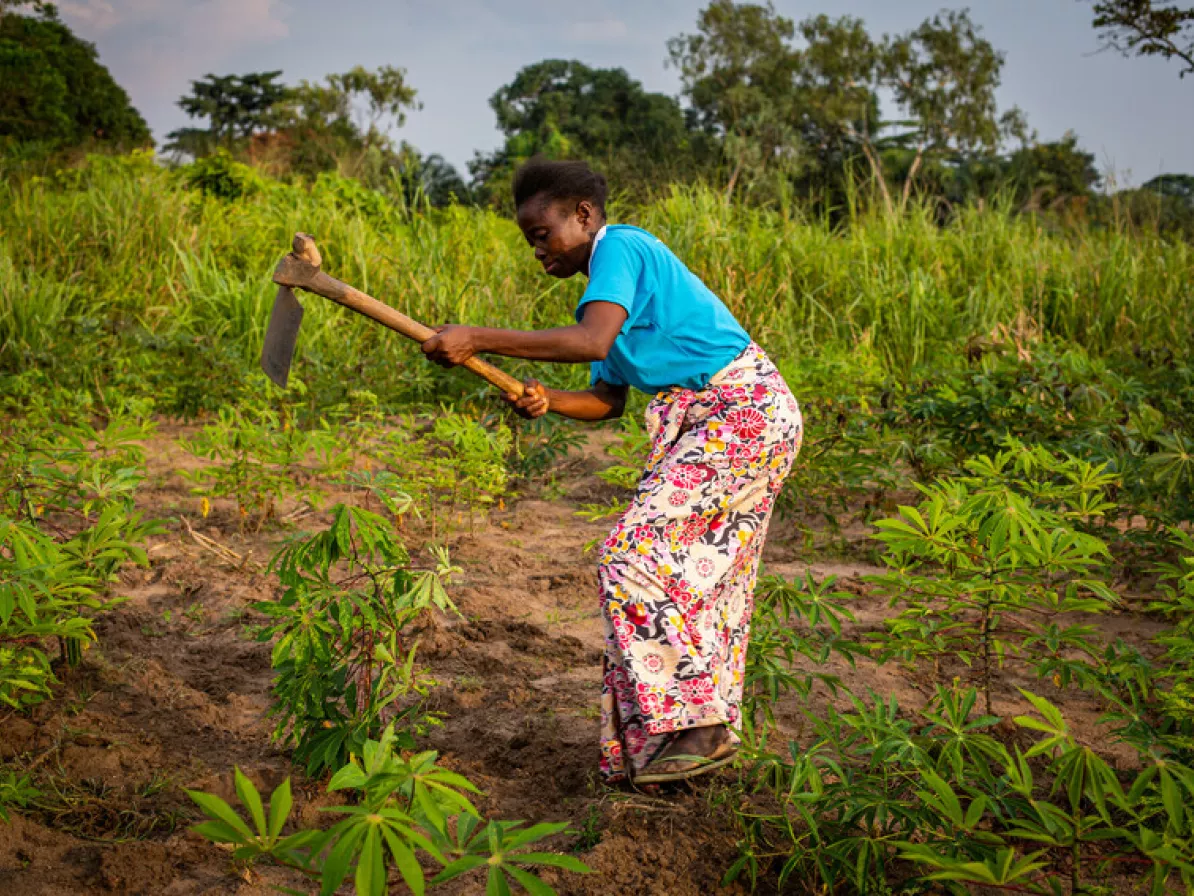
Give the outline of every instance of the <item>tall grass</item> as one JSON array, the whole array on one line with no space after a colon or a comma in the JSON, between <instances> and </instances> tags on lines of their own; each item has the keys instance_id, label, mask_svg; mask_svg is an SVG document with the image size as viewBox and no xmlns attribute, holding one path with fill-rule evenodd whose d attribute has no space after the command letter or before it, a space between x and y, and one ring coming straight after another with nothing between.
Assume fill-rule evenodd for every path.
<instances>
[{"instance_id":1,"label":"tall grass","mask_svg":"<svg viewBox=\"0 0 1194 896\"><path fill-rule=\"evenodd\" d=\"M306 188L275 183L231 203L202 195L143 156L94 160L81 171L0 184L0 361L11 368L15 351L27 360L49 350L86 316L110 334L137 330L158 336L181 334L229 348L250 366L258 355L273 291L269 275L297 229L315 234L330 273L431 324L451 321L527 328L566 324L583 286L581 279L562 283L543 277L514 224L488 211L459 208L418 213L386 203L357 201L355 189ZM941 228L921 209L902 217L858 216L843 228L728 203L712 190L681 188L646 206L616 210L616 219L640 224L657 234L719 294L765 347L790 361L827 347L869 346L890 371L926 362L965 339L1027 315L1045 331L1102 355L1149 346L1188 354L1194 324L1194 250L1190 245L1113 231L1052 232L1031 218L970 208ZM314 367L365 377L367 368L398 365L412 382L427 378L417 354L392 335L309 296L300 349ZM559 370L554 381L580 382L584 372Z\"/></svg>"}]
</instances>

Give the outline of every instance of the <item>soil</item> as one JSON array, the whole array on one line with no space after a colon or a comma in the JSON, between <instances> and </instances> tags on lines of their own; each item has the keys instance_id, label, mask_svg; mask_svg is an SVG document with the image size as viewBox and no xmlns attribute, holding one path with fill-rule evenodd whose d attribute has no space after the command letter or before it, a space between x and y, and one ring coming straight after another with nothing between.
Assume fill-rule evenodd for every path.
<instances>
[{"instance_id":1,"label":"soil","mask_svg":"<svg viewBox=\"0 0 1194 896\"><path fill-rule=\"evenodd\" d=\"M263 564L287 535L322 518L289 506L292 522L257 533L239 533L232 507L218 502L205 519L180 472L196 463L175 441L191 430L165 425L147 446L151 478L137 500L147 516L169 520L167 532L151 540L149 569L127 569L113 591L128 601L101 618L97 641L78 668L65 673L57 695L27 715L0 715L0 759L33 773L43 793L38 805L0 825L0 891L13 894L266 894L279 885L314 893L310 883L283 868L235 866L228 853L187 830L199 817L183 789L209 790L232 800L232 770L238 766L265 791L291 777L299 819L314 823L328 802L322 781L308 780L270 740L270 647L247 636L251 604L275 594ZM596 776L601 629L593 557L583 547L606 533L609 521L587 522L574 514L580 504L607 499L615 492L592 474L610 462L602 450L609 437L597 432L557 470L554 485L533 487L469 531L467 523L446 539L463 574L451 590L462 616L439 618L420 643L420 659L437 681L430 703L445 719L426 739L446 766L466 775L485 792L477 807L494 818L570 822L575 833L558 836L550 847L576 853L596 873L543 875L561 894L687 896L712 893L736 856L736 834L715 799L733 770L702 783L649 794L603 787ZM854 633L881 628L887 607L867 592L861 577L879 571L861 560L808 558L793 525L777 520L765 557L766 571L793 578L806 570L839 576L838 587L856 594ZM895 695L903 707L921 707L932 689L923 675L895 667L836 663L832 667L855 691ZM1062 701L1074 729L1104 749L1094 700L1008 674L999 683L995 709L1000 715L1024 711L1018 685ZM1149 619L1125 613L1101 620L1106 633L1141 643L1157 629ZM795 705L780 705L777 716L793 739L805 736ZM483 893L481 878L465 877L436 893ZM851 530L858 557L868 556L863 528ZM737 883L720 892L746 893Z\"/></svg>"}]
</instances>

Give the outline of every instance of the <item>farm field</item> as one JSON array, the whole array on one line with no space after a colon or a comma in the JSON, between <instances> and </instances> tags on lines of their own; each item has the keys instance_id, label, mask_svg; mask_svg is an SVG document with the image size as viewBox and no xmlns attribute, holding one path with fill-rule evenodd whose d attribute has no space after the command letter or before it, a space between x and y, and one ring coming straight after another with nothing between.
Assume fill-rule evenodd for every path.
<instances>
[{"instance_id":1,"label":"farm field","mask_svg":"<svg viewBox=\"0 0 1194 896\"><path fill-rule=\"evenodd\" d=\"M1194 887L1194 684L1194 364L1194 250L1144 232L1065 228L996 210L966 211L945 227L916 210L899 219L859 215L838 226L727 204L714 192L681 189L650 205L615 204L614 216L657 231L717 292L779 363L806 413L805 446L777 508L756 598L742 761L705 783L646 793L603 788L596 775L602 632L592 554L633 486L645 445L639 401L621 422L586 429L514 418L473 379L426 364L414 346L311 295L289 391L275 390L255 367L273 294L268 275L298 229L316 234L329 272L425 321L544 327L568 321L580 284L545 284L513 224L483 210L404 208L346 178L323 175L309 188L281 184L232 162L166 171L135 154L0 187L0 494L0 879L13 893L252 893L331 890L484 892L487 873L529 891L566 893L851 892L1184 892ZM501 364L561 387L583 381L583 370ZM253 817L254 790L280 805L289 779L290 815Z\"/></svg>"}]
</instances>

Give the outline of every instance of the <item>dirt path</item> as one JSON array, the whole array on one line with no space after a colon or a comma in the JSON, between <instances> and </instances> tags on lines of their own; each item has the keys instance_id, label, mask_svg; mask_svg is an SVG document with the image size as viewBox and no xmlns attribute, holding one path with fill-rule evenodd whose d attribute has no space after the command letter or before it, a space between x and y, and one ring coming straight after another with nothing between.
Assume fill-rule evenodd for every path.
<instances>
[{"instance_id":1,"label":"dirt path","mask_svg":"<svg viewBox=\"0 0 1194 896\"><path fill-rule=\"evenodd\" d=\"M186 831L196 817L182 788L206 789L231 798L232 768L237 765L267 790L291 775L302 820L313 822L324 799L322 783L306 780L269 741L269 647L246 636L250 603L272 596L272 582L258 567L285 534L236 535L227 508L218 508L208 520L191 519L197 529L247 559L239 567L200 547L179 524L152 541L150 569L125 572L118 591L129 599L99 626L99 643L67 679L58 698L39 707L29 719L9 715L0 721L0 757L36 771L58 794L0 831L0 888L12 894L265 894L272 884L304 888L304 881L276 868L238 874L225 852ZM611 494L592 472L604 464L598 439L561 474L554 494L525 497L476 529L450 537L453 560L465 570L452 591L463 617L439 619L421 641L420 658L437 680L430 706L445 716L427 743L486 792L478 807L497 818L569 822L580 834L558 838L555 849L575 849L597 873L585 877L544 875L563 895L696 896L712 892L735 855L735 835L709 801L718 784L656 798L604 789L596 778L601 624L595 590L594 558L583 547L606 532L608 522L589 523L574 515L578 504ZM196 500L175 472L190 459L173 444L171 429L150 444L151 483L139 500L149 516L196 514ZM856 688L896 693L903 705L922 706L928 689L894 667L856 669L833 667ZM793 577L804 572L798 543L777 527L765 560L770 571ZM863 562L839 561L813 564L818 575L838 574L842 588L862 594L861 576L876 571ZM858 599L856 632L880 627L886 610L879 601ZM1068 693L1066 714L1092 723L1098 708ZM1106 627L1146 636L1147 621L1112 617ZM1010 709L1018 680L1002 682L999 709ZM789 705L778 716L798 736L801 716ZM441 892L468 894L482 891L474 878Z\"/></svg>"}]
</instances>

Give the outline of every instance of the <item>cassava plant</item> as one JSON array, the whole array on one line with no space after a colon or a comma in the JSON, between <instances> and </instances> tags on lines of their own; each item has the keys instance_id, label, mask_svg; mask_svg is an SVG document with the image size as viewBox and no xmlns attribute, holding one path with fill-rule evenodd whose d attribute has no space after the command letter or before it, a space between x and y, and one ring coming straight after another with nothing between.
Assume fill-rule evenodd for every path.
<instances>
[{"instance_id":1,"label":"cassava plant","mask_svg":"<svg viewBox=\"0 0 1194 896\"><path fill-rule=\"evenodd\" d=\"M810 743L790 743L784 755L748 737L744 743L752 800L731 799L741 833L741 855L727 873L726 882L773 871L781 888L799 880L830 889L846 883L855 892L920 892L937 885L961 896L976 886L1044 894L1098 892L1112 877L1133 877L1157 896L1194 883L1194 830L1187 806L1194 797L1194 768L1172 761L1152 763L1130 776L1119 773L1093 748L1077 743L1057 708L1036 694L1021 692L1038 714L1015 717L1016 727L1043 734L1026 752L1006 746L996 735L1001 719L976 712L979 695L974 688L939 688L930 703L917 715L903 711L894 697L851 696L852 711L810 704L803 709L814 734Z\"/></svg>"},{"instance_id":2,"label":"cassava plant","mask_svg":"<svg viewBox=\"0 0 1194 896\"><path fill-rule=\"evenodd\" d=\"M880 662L894 657L911 664L930 661L937 676L954 660L972 668L989 714L995 673L1009 661L1023 663L1039 675L1059 675L1070 667L1066 657L1074 651L1094 657L1100 647L1092 626L1068 623L1068 613L1098 614L1115 605L1117 597L1098 576L1110 557L1103 541L1075 527L1109 508L1102 493L1114 480L1113 475L1078 458L1054 458L1048 451L1011 444L1007 450L967 461L968 474L920 487L924 498L917 507L902 506L896 518L879 521L877 538L889 548L884 560L891 570L870 579L900 612L886 621L887 631L873 640Z\"/></svg>"},{"instance_id":3,"label":"cassava plant","mask_svg":"<svg viewBox=\"0 0 1194 896\"><path fill-rule=\"evenodd\" d=\"M414 569L408 552L396 536L391 522L369 510L342 504L331 509L331 524L323 531L294 540L273 558L270 569L277 574L282 591L278 599L253 605L271 619L257 634L260 641L274 640L271 660L275 673L271 714L278 717L274 738L295 748L295 756L312 773L342 765L350 755L359 755L367 739L377 736L387 723L401 717L406 729L416 730L430 721L419 709L430 682L415 665L416 642L411 627L428 610L456 611L443 586L455 571L445 551L432 551L436 566L426 570Z\"/></svg>"},{"instance_id":4,"label":"cassava plant","mask_svg":"<svg viewBox=\"0 0 1194 896\"><path fill-rule=\"evenodd\" d=\"M761 740L775 727L774 706L785 695L791 694L806 701L818 683L835 695L841 683L837 675L821 671L834 654L853 665L856 654L866 650L860 644L843 637L843 622L854 623L854 617L848 606L854 595L833 588L837 580L832 574L819 581L810 569L799 582L790 582L778 576L765 576L756 587L745 676L744 727L756 731Z\"/></svg>"},{"instance_id":5,"label":"cassava plant","mask_svg":"<svg viewBox=\"0 0 1194 896\"><path fill-rule=\"evenodd\" d=\"M180 440L182 447L195 456L215 462L182 474L196 484L192 491L205 499L229 497L236 500L239 528L251 525L256 531L276 515L278 501L295 494L313 503L319 497L313 481L316 472L340 469L347 461L347 453L339 448L336 433L325 425L306 430L295 426L290 418L266 407L244 409L220 408L216 421L207 424L193 439Z\"/></svg>"},{"instance_id":6,"label":"cassava plant","mask_svg":"<svg viewBox=\"0 0 1194 896\"><path fill-rule=\"evenodd\" d=\"M293 805L289 778L278 787L265 805L253 783L237 769L234 787L249 816L243 818L227 802L210 793L187 791L208 818L194 830L211 841L231 845L235 859L246 864L267 860L303 873L319 884L321 894L334 894L351 875L356 896L382 896L395 891L399 877L408 892L420 896L428 889L478 869L485 869L485 896L509 896L514 885L536 896L555 894L531 869L549 867L577 873L587 873L587 867L573 856L527 849L547 838L565 831L568 824L539 824L525 828L521 822L483 821L468 796L479 792L467 779L438 765L434 751L405 756L399 749L403 741L389 724L376 740L368 739L361 745L361 752L336 770L327 787L329 793L343 793L350 803L320 810L344 818L327 829L300 828L285 834ZM442 869L428 882L422 864L436 862Z\"/></svg>"},{"instance_id":7,"label":"cassava plant","mask_svg":"<svg viewBox=\"0 0 1194 896\"><path fill-rule=\"evenodd\" d=\"M56 641L60 657L68 666L79 663L84 643L94 640L94 615L120 602L107 594L108 584L124 562L147 563L143 542L161 526L144 522L132 508L132 494L142 480L140 440L149 428L117 418L100 430L83 421L69 425L28 418L8 434L7 451L0 461L0 639L0 703L20 710L48 697L55 677L47 645Z\"/></svg>"}]
</instances>

